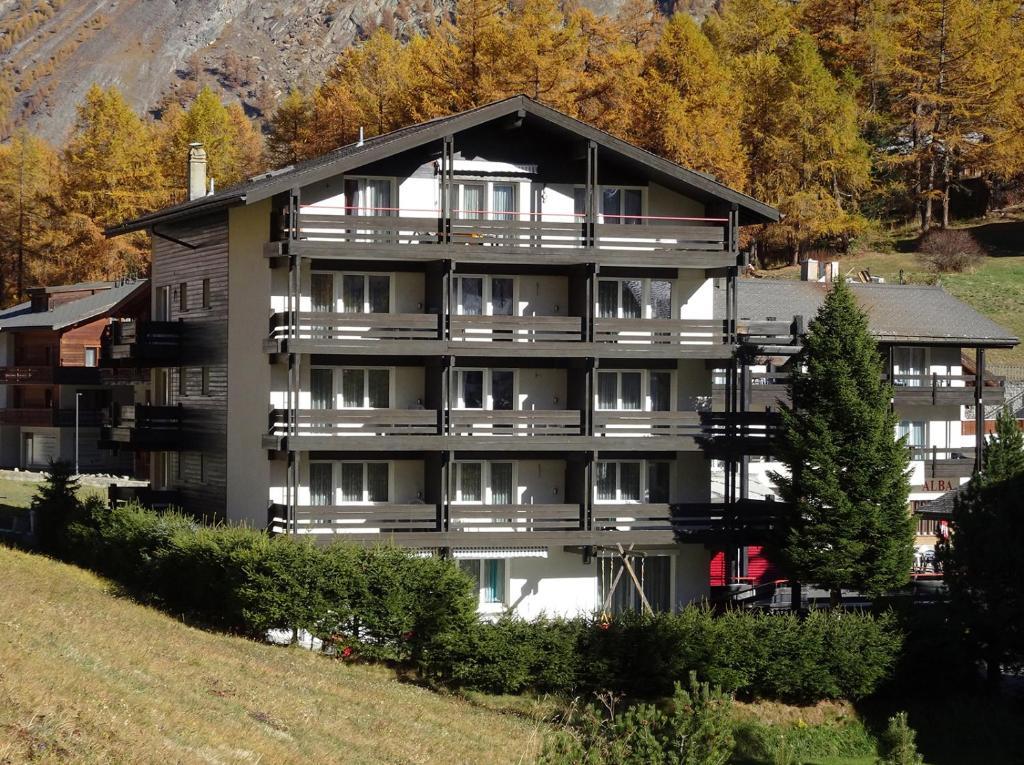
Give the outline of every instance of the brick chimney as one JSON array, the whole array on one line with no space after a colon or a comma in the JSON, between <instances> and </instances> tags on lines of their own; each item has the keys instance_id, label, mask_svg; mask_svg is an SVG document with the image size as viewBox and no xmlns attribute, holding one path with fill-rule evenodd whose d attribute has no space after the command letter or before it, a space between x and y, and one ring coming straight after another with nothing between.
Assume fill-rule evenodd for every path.
<instances>
[{"instance_id":1,"label":"brick chimney","mask_svg":"<svg viewBox=\"0 0 1024 765\"><path fill-rule=\"evenodd\" d=\"M193 200L205 196L207 192L207 155L201 143L190 143L189 147L188 166L188 199Z\"/></svg>"}]
</instances>

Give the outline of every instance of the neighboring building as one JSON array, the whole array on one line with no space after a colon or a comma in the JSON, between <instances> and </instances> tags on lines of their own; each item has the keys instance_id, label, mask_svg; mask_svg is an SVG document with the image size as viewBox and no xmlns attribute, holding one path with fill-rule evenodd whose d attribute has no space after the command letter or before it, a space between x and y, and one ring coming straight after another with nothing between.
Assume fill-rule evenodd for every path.
<instances>
[{"instance_id":1,"label":"neighboring building","mask_svg":"<svg viewBox=\"0 0 1024 765\"><path fill-rule=\"evenodd\" d=\"M975 446L976 418L999 406L1004 400L1004 380L985 373L985 349L1010 348L1020 342L1012 334L936 286L851 283L853 294L868 317L870 330L879 343L894 390L893 405L900 419L897 434L908 438L912 462L910 508L917 516L917 568L930 569L934 546L949 516L941 516L941 504L930 504L969 480L981 457ZM823 282L744 279L737 283L738 314L741 325L772 322L805 326L817 313L829 286ZM797 346L778 346L760 336L741 337L750 363L740 371L739 409L751 412L777 412L779 402L788 400L786 387ZM743 581L758 583L773 579L775 572L759 547L744 546L714 555L712 563L713 584ZM783 468L769 453L752 453L748 450L739 462L740 495L763 500L775 496L769 473ZM716 465L715 486L724 487L726 470ZM718 408L723 407L724 379L716 387ZM919 508L930 503L929 512L917 513Z\"/></svg>"},{"instance_id":2,"label":"neighboring building","mask_svg":"<svg viewBox=\"0 0 1024 765\"><path fill-rule=\"evenodd\" d=\"M100 425L113 402L131 403L137 395L134 387L138 374L116 372L101 363L101 349L110 325L123 319L149 315L149 289L146 281L98 282L29 289L29 301L0 311L0 466L42 470L53 460L63 459L74 462L76 453L76 403L78 431L77 452L81 472L129 472L132 468L131 453L116 455L99 449Z\"/></svg>"},{"instance_id":3,"label":"neighboring building","mask_svg":"<svg viewBox=\"0 0 1024 765\"><path fill-rule=\"evenodd\" d=\"M152 369L152 397L110 436L152 456L152 489L175 493L188 512L331 541L384 542L451 554L478 576L482 611L513 608L522 615L571 614L636 607L643 600L662 610L708 595L709 550L733 538L757 503L711 500L710 457L731 432L728 416L711 414L712 368L733 356L736 345L735 301L716 315L715 282L734 295L740 226L777 220L777 211L704 175L685 169L520 96L367 140L203 197L205 157L197 146L190 157L192 200L111 229L110 235L145 229L153 233L152 322L131 327L131 341L111 346L120 363Z\"/></svg>"}]
</instances>

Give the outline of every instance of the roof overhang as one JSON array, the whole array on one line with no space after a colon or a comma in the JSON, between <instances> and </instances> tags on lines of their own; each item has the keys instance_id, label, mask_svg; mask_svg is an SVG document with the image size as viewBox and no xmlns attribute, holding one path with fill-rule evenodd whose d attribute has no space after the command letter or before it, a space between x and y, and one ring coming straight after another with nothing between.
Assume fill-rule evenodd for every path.
<instances>
[{"instance_id":1,"label":"roof overhang","mask_svg":"<svg viewBox=\"0 0 1024 765\"><path fill-rule=\"evenodd\" d=\"M525 96L518 95L464 112L436 119L369 139L361 147L350 145L322 157L289 169L267 174L235 188L158 211L107 229L104 234L111 236L148 229L157 224L198 216L241 204L252 204L285 192L324 180L366 165L511 115L521 118L531 117L562 131L590 141L628 161L640 164L658 181L707 201L711 199L737 207L742 225L775 222L781 217L775 208L729 187L706 175L688 169L615 137L608 133L537 102Z\"/></svg>"}]
</instances>

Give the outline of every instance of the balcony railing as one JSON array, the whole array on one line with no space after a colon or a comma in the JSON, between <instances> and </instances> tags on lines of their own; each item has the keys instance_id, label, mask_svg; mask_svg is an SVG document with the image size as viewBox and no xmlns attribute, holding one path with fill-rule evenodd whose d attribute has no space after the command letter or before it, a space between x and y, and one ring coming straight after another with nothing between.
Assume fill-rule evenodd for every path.
<instances>
[{"instance_id":1,"label":"balcony railing","mask_svg":"<svg viewBox=\"0 0 1024 765\"><path fill-rule=\"evenodd\" d=\"M512 505L475 505L453 504L449 508L449 530L470 533L478 532L541 532L582 530L583 524L580 505L534 504Z\"/></svg>"},{"instance_id":2,"label":"balcony railing","mask_svg":"<svg viewBox=\"0 0 1024 765\"><path fill-rule=\"evenodd\" d=\"M333 437L407 435L437 435L439 431L438 412L433 410L384 409L296 409L290 422L287 409L273 409L270 414L270 435L274 437L291 436Z\"/></svg>"},{"instance_id":3,"label":"balcony railing","mask_svg":"<svg viewBox=\"0 0 1024 765\"><path fill-rule=\"evenodd\" d=\"M594 342L620 345L657 346L675 348L722 346L726 341L724 322L709 320L639 319L624 319L596 318L594 324Z\"/></svg>"},{"instance_id":4,"label":"balcony railing","mask_svg":"<svg viewBox=\"0 0 1024 765\"><path fill-rule=\"evenodd\" d=\"M644 411L600 410L593 413L594 434L607 437L616 436L639 437L672 437L699 436L703 431L702 416L699 412L681 411L666 411L652 412Z\"/></svg>"},{"instance_id":5,"label":"balcony railing","mask_svg":"<svg viewBox=\"0 0 1024 765\"><path fill-rule=\"evenodd\" d=\"M179 359L182 346L182 336L183 326L181 322L146 320L128 320L111 323L105 331L103 346L104 357L112 361L141 363L174 362Z\"/></svg>"},{"instance_id":6,"label":"balcony railing","mask_svg":"<svg viewBox=\"0 0 1024 765\"><path fill-rule=\"evenodd\" d=\"M102 439L107 445L124 446L147 450L175 450L183 448L181 436L183 413L181 406L122 405L116 404L111 407L109 425L105 427Z\"/></svg>"},{"instance_id":7,"label":"balcony railing","mask_svg":"<svg viewBox=\"0 0 1024 765\"><path fill-rule=\"evenodd\" d=\"M74 427L76 420L75 408L54 408L14 408L0 409L0 424L10 425L43 427L47 426ZM102 424L104 417L104 412L98 410L78 409L78 424L82 427L95 427Z\"/></svg>"},{"instance_id":8,"label":"balcony railing","mask_svg":"<svg viewBox=\"0 0 1024 765\"><path fill-rule=\"evenodd\" d=\"M452 410L450 414L451 426L453 435L483 436L573 436L582 434L580 410L518 411L471 410Z\"/></svg>"},{"instance_id":9,"label":"balcony railing","mask_svg":"<svg viewBox=\"0 0 1024 765\"><path fill-rule=\"evenodd\" d=\"M728 253L730 245L728 218L655 216L604 216L604 222L594 226L590 237L584 215L549 213L496 213L484 211L452 210L452 218L444 221L441 210L382 208L359 208L358 212L375 214L350 214L357 208L310 206L300 210L297 232L284 228L281 239L295 239L352 245L361 249L376 249L415 245L419 247L462 245L469 247L489 247L501 251L531 251L542 257L545 251L589 249L662 253L670 255L699 252Z\"/></svg>"},{"instance_id":10,"label":"balcony railing","mask_svg":"<svg viewBox=\"0 0 1024 765\"><path fill-rule=\"evenodd\" d=\"M392 533L426 533L439 531L439 509L437 505L380 503L373 504L319 505L300 505L295 508L290 530L299 534L330 535L358 535ZM290 529L284 506L272 505L270 511L270 531L282 533Z\"/></svg>"},{"instance_id":11,"label":"balcony railing","mask_svg":"<svg viewBox=\"0 0 1024 765\"><path fill-rule=\"evenodd\" d=\"M551 342L578 342L582 340L582 319L578 317L526 316L464 316L458 315L451 318L451 332L453 340L466 342L507 341L536 343Z\"/></svg>"},{"instance_id":12,"label":"balcony railing","mask_svg":"<svg viewBox=\"0 0 1024 765\"><path fill-rule=\"evenodd\" d=\"M40 384L45 385L62 384L99 385L101 380L99 367L45 366L20 365L16 366L0 367L0 384L13 385L29 385Z\"/></svg>"},{"instance_id":13,"label":"balcony railing","mask_svg":"<svg viewBox=\"0 0 1024 765\"><path fill-rule=\"evenodd\" d=\"M974 447L958 448L928 447L910 446L909 449L912 463L923 463L926 478L963 478L972 475L975 464L975 451Z\"/></svg>"},{"instance_id":14,"label":"balcony railing","mask_svg":"<svg viewBox=\"0 0 1024 765\"><path fill-rule=\"evenodd\" d=\"M386 341L434 340L440 339L439 315L434 314L338 313L324 312L298 312L297 317L297 327L291 328L288 313L276 313L271 320L270 335L272 339L296 339L326 346L343 346Z\"/></svg>"}]
</instances>

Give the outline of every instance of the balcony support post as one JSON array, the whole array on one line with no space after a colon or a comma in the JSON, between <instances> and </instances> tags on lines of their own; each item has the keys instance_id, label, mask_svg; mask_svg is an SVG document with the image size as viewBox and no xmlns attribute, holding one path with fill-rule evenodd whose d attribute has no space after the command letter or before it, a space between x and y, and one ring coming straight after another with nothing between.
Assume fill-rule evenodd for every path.
<instances>
[{"instance_id":1,"label":"balcony support post","mask_svg":"<svg viewBox=\"0 0 1024 765\"><path fill-rule=\"evenodd\" d=\"M446 244L451 243L452 219L452 191L454 187L453 178L454 154L454 140L453 135L443 136L441 164L440 170L441 218L439 222L439 236L441 243Z\"/></svg>"},{"instance_id":2,"label":"balcony support post","mask_svg":"<svg viewBox=\"0 0 1024 765\"><path fill-rule=\"evenodd\" d=\"M985 435L984 430L985 421L984 400L985 349L978 346L975 350L976 360L975 367L975 420L976 440L974 473L981 472L984 462Z\"/></svg>"},{"instance_id":3,"label":"balcony support post","mask_svg":"<svg viewBox=\"0 0 1024 765\"><path fill-rule=\"evenodd\" d=\"M596 142L590 140L587 145L586 190L585 196L586 202L583 243L585 247L597 248L598 244L597 230L596 226L598 215L598 147Z\"/></svg>"}]
</instances>

